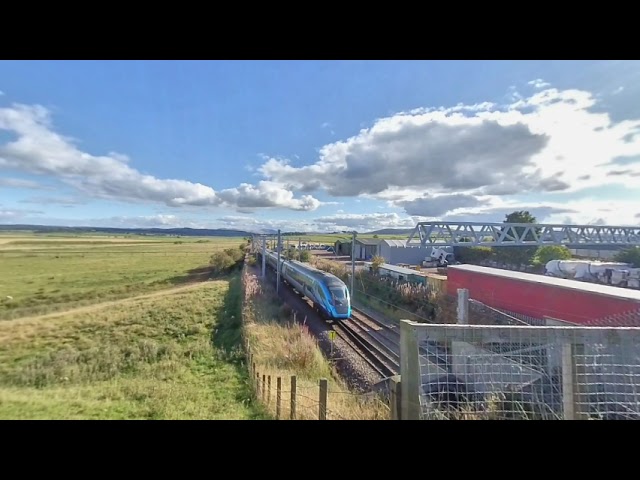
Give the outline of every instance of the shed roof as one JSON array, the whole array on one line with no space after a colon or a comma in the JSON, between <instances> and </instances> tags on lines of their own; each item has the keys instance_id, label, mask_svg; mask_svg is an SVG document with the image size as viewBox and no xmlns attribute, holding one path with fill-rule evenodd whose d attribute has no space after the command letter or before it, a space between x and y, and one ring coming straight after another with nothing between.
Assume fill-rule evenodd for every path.
<instances>
[{"instance_id":1,"label":"shed roof","mask_svg":"<svg viewBox=\"0 0 640 480\"><path fill-rule=\"evenodd\" d=\"M356 243L360 243L364 245L367 245L376 246L382 241L381 239L371 238L372 239L366 238L356 238Z\"/></svg>"},{"instance_id":2,"label":"shed roof","mask_svg":"<svg viewBox=\"0 0 640 480\"><path fill-rule=\"evenodd\" d=\"M385 239L384 238L383 242L392 247L406 247L407 240L406 240Z\"/></svg>"},{"instance_id":3,"label":"shed roof","mask_svg":"<svg viewBox=\"0 0 640 480\"><path fill-rule=\"evenodd\" d=\"M570 279L565 279L548 276L500 269L488 267L466 264L461 265L452 265L448 266L448 271L454 271L459 270L479 273L499 277L541 284L574 290L594 293L606 296L627 299L640 302L640 291L631 289L606 285L591 283Z\"/></svg>"},{"instance_id":4,"label":"shed roof","mask_svg":"<svg viewBox=\"0 0 640 480\"><path fill-rule=\"evenodd\" d=\"M419 271L408 268L402 267L395 265L385 263L380 266L380 270L385 270L407 275L411 275L426 276L425 274ZM365 262L365 265L371 265L371 262Z\"/></svg>"}]
</instances>

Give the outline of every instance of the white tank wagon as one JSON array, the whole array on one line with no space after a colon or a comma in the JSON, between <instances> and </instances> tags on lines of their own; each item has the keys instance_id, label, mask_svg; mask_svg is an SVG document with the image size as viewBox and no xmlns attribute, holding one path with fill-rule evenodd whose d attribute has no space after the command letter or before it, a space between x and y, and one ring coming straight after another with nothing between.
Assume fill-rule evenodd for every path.
<instances>
[{"instance_id":1,"label":"white tank wagon","mask_svg":"<svg viewBox=\"0 0 640 480\"><path fill-rule=\"evenodd\" d=\"M545 265L546 275L561 278L578 280L624 287L636 288L640 288L640 269L631 267L628 263L606 262L602 262L583 260L551 260Z\"/></svg>"}]
</instances>

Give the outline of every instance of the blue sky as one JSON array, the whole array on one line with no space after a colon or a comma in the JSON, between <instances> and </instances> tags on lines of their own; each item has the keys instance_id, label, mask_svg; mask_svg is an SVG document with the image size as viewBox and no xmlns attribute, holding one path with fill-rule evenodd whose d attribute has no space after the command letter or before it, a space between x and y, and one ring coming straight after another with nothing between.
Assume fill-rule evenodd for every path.
<instances>
[{"instance_id":1,"label":"blue sky","mask_svg":"<svg viewBox=\"0 0 640 480\"><path fill-rule=\"evenodd\" d=\"M0 223L31 223L56 225L225 227L253 229L273 228L320 231L411 227L417 220L501 220L514 209L530 209L543 222L639 224L640 215L640 61L128 61L1 61L0 72Z\"/></svg>"}]
</instances>

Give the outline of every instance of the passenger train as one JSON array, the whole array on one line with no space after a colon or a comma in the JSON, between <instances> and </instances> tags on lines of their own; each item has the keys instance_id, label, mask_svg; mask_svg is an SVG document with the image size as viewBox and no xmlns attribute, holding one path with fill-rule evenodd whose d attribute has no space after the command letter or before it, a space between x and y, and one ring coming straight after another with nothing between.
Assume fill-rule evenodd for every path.
<instances>
[{"instance_id":1,"label":"passenger train","mask_svg":"<svg viewBox=\"0 0 640 480\"><path fill-rule=\"evenodd\" d=\"M351 302L349 292L344 282L334 275L315 268L299 261L287 260L281 257L280 262L280 270L282 278L300 293L312 301L315 308L327 319L334 320L347 319L351 317ZM276 271L278 254L272 251L266 251L266 263Z\"/></svg>"}]
</instances>

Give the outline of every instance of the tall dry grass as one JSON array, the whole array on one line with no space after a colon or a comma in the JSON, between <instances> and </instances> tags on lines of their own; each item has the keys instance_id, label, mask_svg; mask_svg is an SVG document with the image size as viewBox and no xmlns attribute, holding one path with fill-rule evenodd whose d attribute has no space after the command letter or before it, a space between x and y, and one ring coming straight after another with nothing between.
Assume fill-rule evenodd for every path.
<instances>
[{"instance_id":1,"label":"tall dry grass","mask_svg":"<svg viewBox=\"0 0 640 480\"><path fill-rule=\"evenodd\" d=\"M281 378L282 385L281 398L281 418L286 419L290 417L291 376L296 376L296 419L318 419L319 409L319 379L326 378L328 382L327 419L389 419L389 408L376 397L351 392L324 357L315 337L302 325L293 321L290 310L281 305L272 286L261 282L248 268L243 271L244 299L243 305L244 335L256 371L259 375L260 385L256 394L268 412L275 416L276 410L276 391L277 377ZM264 384L264 398L262 380L263 375L272 379L270 391ZM258 387L254 378L254 386ZM253 365L249 365L252 372Z\"/></svg>"}]
</instances>

